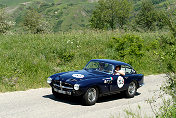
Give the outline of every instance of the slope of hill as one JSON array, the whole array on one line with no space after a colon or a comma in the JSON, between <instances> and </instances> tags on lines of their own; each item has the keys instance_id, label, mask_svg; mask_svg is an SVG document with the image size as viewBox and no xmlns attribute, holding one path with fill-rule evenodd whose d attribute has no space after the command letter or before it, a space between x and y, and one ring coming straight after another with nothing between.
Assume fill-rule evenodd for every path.
<instances>
[{"instance_id":1,"label":"slope of hill","mask_svg":"<svg viewBox=\"0 0 176 118\"><path fill-rule=\"evenodd\" d=\"M46 18L46 20L50 23L53 28L54 33L55 32L60 31L66 31L74 29L84 29L88 27L90 17L92 12L97 4L97 0L0 0L0 6L4 6L4 5L8 7L8 9L7 9L16 23L16 27L20 27L19 25L21 24L23 20L27 10L30 7L32 7ZM153 3L159 8L168 8L168 5L172 5L176 1L174 0L152 0ZM133 0L134 8L134 12L137 12L140 8L141 4L141 0Z\"/></svg>"},{"instance_id":2,"label":"slope of hill","mask_svg":"<svg viewBox=\"0 0 176 118\"><path fill-rule=\"evenodd\" d=\"M6 0L0 0L0 3L8 6L8 9L7 9L16 23L17 28L23 20L27 10L30 7L34 8L37 11L44 16L51 25L52 25L54 32L61 31L67 31L73 29L82 29L86 27L88 25L90 16L92 11L97 3L96 0L51 0L15 0L12 2L9 1L11 0L4 1ZM12 10L13 12L13 13L11 12Z\"/></svg>"},{"instance_id":3,"label":"slope of hill","mask_svg":"<svg viewBox=\"0 0 176 118\"><path fill-rule=\"evenodd\" d=\"M14 7L20 4L21 3L30 2L34 0L0 0L0 4L6 5L6 6L10 7Z\"/></svg>"}]
</instances>

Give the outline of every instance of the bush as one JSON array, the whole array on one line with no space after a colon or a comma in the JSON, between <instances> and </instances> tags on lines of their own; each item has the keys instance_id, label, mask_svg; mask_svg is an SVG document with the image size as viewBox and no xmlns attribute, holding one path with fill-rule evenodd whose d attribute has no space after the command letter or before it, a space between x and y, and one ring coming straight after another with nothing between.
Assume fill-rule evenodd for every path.
<instances>
[{"instance_id":1,"label":"bush","mask_svg":"<svg viewBox=\"0 0 176 118\"><path fill-rule=\"evenodd\" d=\"M32 8L29 8L29 9L26 14L23 22L23 25L26 31L29 31L27 32L36 34L43 33L47 33L51 32L51 28L49 24L47 23L49 22L46 22L42 15L37 12L37 11Z\"/></svg>"},{"instance_id":2,"label":"bush","mask_svg":"<svg viewBox=\"0 0 176 118\"><path fill-rule=\"evenodd\" d=\"M113 38L108 45L111 48L117 53L116 58L119 58L127 62L132 62L129 60L140 58L144 55L143 49L144 43L143 45L144 40L140 37L136 35L126 34L118 38Z\"/></svg>"},{"instance_id":3,"label":"bush","mask_svg":"<svg viewBox=\"0 0 176 118\"><path fill-rule=\"evenodd\" d=\"M0 34L6 33L6 32L10 30L10 29L14 24L14 22L6 20L8 19L6 15L5 14L3 9L0 9Z\"/></svg>"},{"instance_id":4,"label":"bush","mask_svg":"<svg viewBox=\"0 0 176 118\"><path fill-rule=\"evenodd\" d=\"M161 36L159 40L160 44L160 52L158 53L160 56L160 58L159 59L163 62L161 63L165 63L167 64L166 67L164 67L166 72L174 72L175 74L176 70L176 38L172 36L167 36L169 37L165 36Z\"/></svg>"},{"instance_id":5,"label":"bush","mask_svg":"<svg viewBox=\"0 0 176 118\"><path fill-rule=\"evenodd\" d=\"M159 55L161 55L160 58L161 59L163 64L165 63L166 65L162 67L165 68L165 73L167 73L167 82L164 87L161 88L164 92L172 97L172 99L164 101L164 105L160 108L160 111L158 117L165 118L175 118L176 116L176 83L176 39L174 34L171 35L167 37L165 36L161 36L160 41L160 51Z\"/></svg>"},{"instance_id":6,"label":"bush","mask_svg":"<svg viewBox=\"0 0 176 118\"><path fill-rule=\"evenodd\" d=\"M157 117L162 118L175 118L176 116L176 74L174 73L171 73L167 74L167 82L165 86L163 87L162 88L162 89L165 93L166 94L170 95L172 98L173 99L165 100L163 102L164 104L160 107L160 111L157 116Z\"/></svg>"}]
</instances>

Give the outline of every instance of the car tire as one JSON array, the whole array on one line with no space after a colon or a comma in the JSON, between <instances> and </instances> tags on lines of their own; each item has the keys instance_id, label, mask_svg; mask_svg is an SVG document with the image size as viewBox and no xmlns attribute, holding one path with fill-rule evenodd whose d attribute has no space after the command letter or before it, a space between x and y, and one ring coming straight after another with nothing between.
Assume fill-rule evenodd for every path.
<instances>
[{"instance_id":1,"label":"car tire","mask_svg":"<svg viewBox=\"0 0 176 118\"><path fill-rule=\"evenodd\" d=\"M136 84L133 80L129 85L127 90L125 91L126 97L131 98L133 98L136 93L137 89L137 88Z\"/></svg>"},{"instance_id":2,"label":"car tire","mask_svg":"<svg viewBox=\"0 0 176 118\"><path fill-rule=\"evenodd\" d=\"M55 91L54 92L54 88L52 88L52 92L55 98L57 98L61 95Z\"/></svg>"},{"instance_id":3,"label":"car tire","mask_svg":"<svg viewBox=\"0 0 176 118\"><path fill-rule=\"evenodd\" d=\"M92 87L90 88L89 88L83 96L82 100L83 104L84 105L88 106L93 105L95 104L98 98L99 92L97 88L93 87Z\"/></svg>"}]
</instances>

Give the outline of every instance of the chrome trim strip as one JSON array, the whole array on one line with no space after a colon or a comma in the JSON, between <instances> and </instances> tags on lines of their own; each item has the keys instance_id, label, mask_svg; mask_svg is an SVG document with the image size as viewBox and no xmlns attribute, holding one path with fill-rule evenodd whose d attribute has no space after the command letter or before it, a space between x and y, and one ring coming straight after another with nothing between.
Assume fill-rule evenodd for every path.
<instances>
[{"instance_id":1,"label":"chrome trim strip","mask_svg":"<svg viewBox=\"0 0 176 118\"><path fill-rule=\"evenodd\" d=\"M61 88L73 90L73 88L69 87L62 86L55 84L52 85L59 87L60 88Z\"/></svg>"}]
</instances>

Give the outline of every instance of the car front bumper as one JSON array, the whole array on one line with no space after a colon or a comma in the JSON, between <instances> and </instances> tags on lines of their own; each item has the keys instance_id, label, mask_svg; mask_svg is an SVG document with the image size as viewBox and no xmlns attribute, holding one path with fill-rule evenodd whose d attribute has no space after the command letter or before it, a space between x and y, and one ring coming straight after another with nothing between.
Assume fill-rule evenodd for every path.
<instances>
[{"instance_id":1,"label":"car front bumper","mask_svg":"<svg viewBox=\"0 0 176 118\"><path fill-rule=\"evenodd\" d=\"M50 85L53 89L55 91L58 93L67 95L72 96L80 96L84 93L79 89L80 90L75 90L71 87L62 86L55 84L51 83Z\"/></svg>"}]
</instances>

